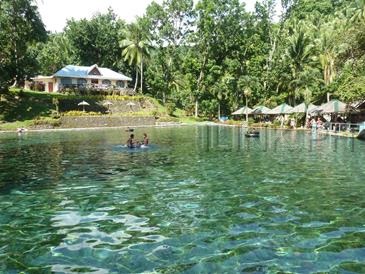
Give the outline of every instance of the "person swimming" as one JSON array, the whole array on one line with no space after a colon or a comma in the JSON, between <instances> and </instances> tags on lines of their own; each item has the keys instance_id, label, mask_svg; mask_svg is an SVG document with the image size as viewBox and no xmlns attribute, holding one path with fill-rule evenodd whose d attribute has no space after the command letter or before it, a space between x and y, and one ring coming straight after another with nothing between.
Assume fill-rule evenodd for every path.
<instances>
[{"instance_id":1,"label":"person swimming","mask_svg":"<svg viewBox=\"0 0 365 274\"><path fill-rule=\"evenodd\" d=\"M140 146L139 142L137 141L135 141L134 137L134 133L133 135L132 133L127 141L127 147L130 148L135 148Z\"/></svg>"},{"instance_id":2,"label":"person swimming","mask_svg":"<svg viewBox=\"0 0 365 274\"><path fill-rule=\"evenodd\" d=\"M145 146L148 146L149 142L149 141L148 137L146 133L144 133L143 136L144 136L142 144Z\"/></svg>"}]
</instances>

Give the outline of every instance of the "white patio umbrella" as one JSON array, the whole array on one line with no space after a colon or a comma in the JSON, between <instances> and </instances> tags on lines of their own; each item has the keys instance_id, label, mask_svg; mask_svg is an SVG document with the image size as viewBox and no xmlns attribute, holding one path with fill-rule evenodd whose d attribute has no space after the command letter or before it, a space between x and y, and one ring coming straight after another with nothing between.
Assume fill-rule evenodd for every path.
<instances>
[{"instance_id":1,"label":"white patio umbrella","mask_svg":"<svg viewBox=\"0 0 365 274\"><path fill-rule=\"evenodd\" d=\"M77 104L80 106L83 106L83 112L85 112L85 106L88 106L90 104L85 101L83 101Z\"/></svg>"},{"instance_id":2,"label":"white patio umbrella","mask_svg":"<svg viewBox=\"0 0 365 274\"><path fill-rule=\"evenodd\" d=\"M131 102L127 103L126 105L131 107L137 105L135 103Z\"/></svg>"},{"instance_id":3,"label":"white patio umbrella","mask_svg":"<svg viewBox=\"0 0 365 274\"><path fill-rule=\"evenodd\" d=\"M132 110L132 107L136 105L135 103L131 102L130 102L125 105L129 106Z\"/></svg>"},{"instance_id":4,"label":"white patio umbrella","mask_svg":"<svg viewBox=\"0 0 365 274\"><path fill-rule=\"evenodd\" d=\"M247 112L247 114L251 114L252 110L252 109L248 107L246 108L245 106L241 108L232 113L232 115L241 115L246 114L246 110Z\"/></svg>"},{"instance_id":5,"label":"white patio umbrella","mask_svg":"<svg viewBox=\"0 0 365 274\"><path fill-rule=\"evenodd\" d=\"M113 105L113 103L109 101L105 101L103 104L103 105L108 107L108 112L110 112L110 105Z\"/></svg>"}]
</instances>

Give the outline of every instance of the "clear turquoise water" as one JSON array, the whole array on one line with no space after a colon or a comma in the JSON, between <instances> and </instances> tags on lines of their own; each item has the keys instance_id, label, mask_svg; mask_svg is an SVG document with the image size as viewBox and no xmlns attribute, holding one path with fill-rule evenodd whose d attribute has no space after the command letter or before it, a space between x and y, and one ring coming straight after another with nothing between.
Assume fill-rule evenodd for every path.
<instances>
[{"instance_id":1,"label":"clear turquoise water","mask_svg":"<svg viewBox=\"0 0 365 274\"><path fill-rule=\"evenodd\" d=\"M135 134L141 138L143 132L149 133L153 146L143 151L131 151L117 146L126 141L128 133L121 130L111 130L45 133L30 133L20 136L0 133L0 273L17 273L21 271L28 273L139 273L144 272L171 273L311 273L325 272L338 273L365 273L365 142L337 137L317 137L305 132L262 131L260 139L246 139L241 129L202 126L196 127L137 129Z\"/></svg>"}]
</instances>

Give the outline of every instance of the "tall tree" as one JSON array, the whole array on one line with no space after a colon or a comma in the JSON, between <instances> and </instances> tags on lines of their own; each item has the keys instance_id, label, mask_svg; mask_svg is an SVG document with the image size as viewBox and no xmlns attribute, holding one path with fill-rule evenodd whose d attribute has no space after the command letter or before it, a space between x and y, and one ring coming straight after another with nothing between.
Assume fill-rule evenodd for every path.
<instances>
[{"instance_id":1,"label":"tall tree","mask_svg":"<svg viewBox=\"0 0 365 274\"><path fill-rule=\"evenodd\" d=\"M108 12L104 14L98 14L94 16L89 20L85 19L78 20L72 19L68 21L64 31L67 38L70 42L78 58L80 65L88 65L97 64L103 67L107 67L118 70L126 69L122 64L118 62L121 54L121 48L119 47L120 35L120 30L124 28L125 24L123 21L118 18L111 8L109 8Z\"/></svg>"},{"instance_id":2,"label":"tall tree","mask_svg":"<svg viewBox=\"0 0 365 274\"><path fill-rule=\"evenodd\" d=\"M290 103L294 106L296 102L296 98L300 96L299 92L302 86L301 75L305 70L312 60L313 54L313 46L308 36L305 31L305 27L297 25L292 29L293 33L289 38L289 43L288 47L286 51L286 55L287 61L289 65L291 73L291 77L289 96Z\"/></svg>"},{"instance_id":3,"label":"tall tree","mask_svg":"<svg viewBox=\"0 0 365 274\"><path fill-rule=\"evenodd\" d=\"M222 111L229 111L229 107L230 98L233 97L237 90L237 80L239 76L247 71L246 61L251 53L250 45L247 41L247 26L249 19L249 15L245 12L243 4L236 0L221 0L217 1L209 0L202 0L196 5L198 19L196 23L197 30L194 41L195 46L198 52L200 67L198 77L197 94L202 94L202 98L196 97L196 106L199 99L204 100L208 100L213 97L220 102L223 97L223 104L216 104L224 109ZM217 93L217 85L225 89ZM220 96L223 94L227 96Z\"/></svg>"},{"instance_id":4,"label":"tall tree","mask_svg":"<svg viewBox=\"0 0 365 274\"><path fill-rule=\"evenodd\" d=\"M143 93L143 66L150 54L151 47L150 42L148 38L142 28L141 23L137 21L136 23L133 23L127 26L125 30L125 38L120 42L120 46L123 48L122 55L125 61L128 61L129 65L134 65L136 69L136 77L134 90L136 91L138 79L138 68L140 69L140 73L141 77L140 86L141 93Z\"/></svg>"},{"instance_id":5,"label":"tall tree","mask_svg":"<svg viewBox=\"0 0 365 274\"><path fill-rule=\"evenodd\" d=\"M32 0L1 0L0 3L0 58L0 82L9 84L13 80L13 85L17 85L20 81L26 77L26 69L34 66L34 64L27 54L28 48L32 43L45 40L47 36L44 26L39 14L37 7Z\"/></svg>"},{"instance_id":6,"label":"tall tree","mask_svg":"<svg viewBox=\"0 0 365 274\"><path fill-rule=\"evenodd\" d=\"M145 19L148 26L148 32L151 33L151 41L156 49L154 56L151 60L149 67L151 70L147 72L147 77L151 79L159 75L163 78L158 81L151 81L155 82L163 83L163 87L159 87L158 93L161 94L162 103L165 103L170 95L180 90L183 77L180 72L183 61L182 52L186 52L184 49L188 46L187 42L193 27L192 23L194 20L193 0L165 0L161 5L154 2L147 8ZM175 94L172 99L176 101L178 96ZM156 71L161 72L156 74Z\"/></svg>"},{"instance_id":7,"label":"tall tree","mask_svg":"<svg viewBox=\"0 0 365 274\"><path fill-rule=\"evenodd\" d=\"M39 73L46 75L52 74L63 67L70 64L75 64L79 63L78 56L77 56L74 48L71 44L67 36L63 32L58 34L51 34L48 39L46 43L41 43L37 44L37 49L38 53L36 58L38 62L39 66Z\"/></svg>"}]
</instances>

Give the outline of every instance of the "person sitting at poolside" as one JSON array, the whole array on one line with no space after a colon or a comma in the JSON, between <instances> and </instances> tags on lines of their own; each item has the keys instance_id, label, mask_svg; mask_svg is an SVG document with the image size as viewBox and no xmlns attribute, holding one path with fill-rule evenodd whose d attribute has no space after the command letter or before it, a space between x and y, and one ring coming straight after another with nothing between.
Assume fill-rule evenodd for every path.
<instances>
[{"instance_id":1,"label":"person sitting at poolside","mask_svg":"<svg viewBox=\"0 0 365 274\"><path fill-rule=\"evenodd\" d=\"M316 130L317 128L317 123L315 119L313 117L310 123L311 123L312 130Z\"/></svg>"},{"instance_id":2,"label":"person sitting at poolside","mask_svg":"<svg viewBox=\"0 0 365 274\"><path fill-rule=\"evenodd\" d=\"M317 128L320 129L322 128L323 124L323 123L320 117L318 117L317 122Z\"/></svg>"}]
</instances>

